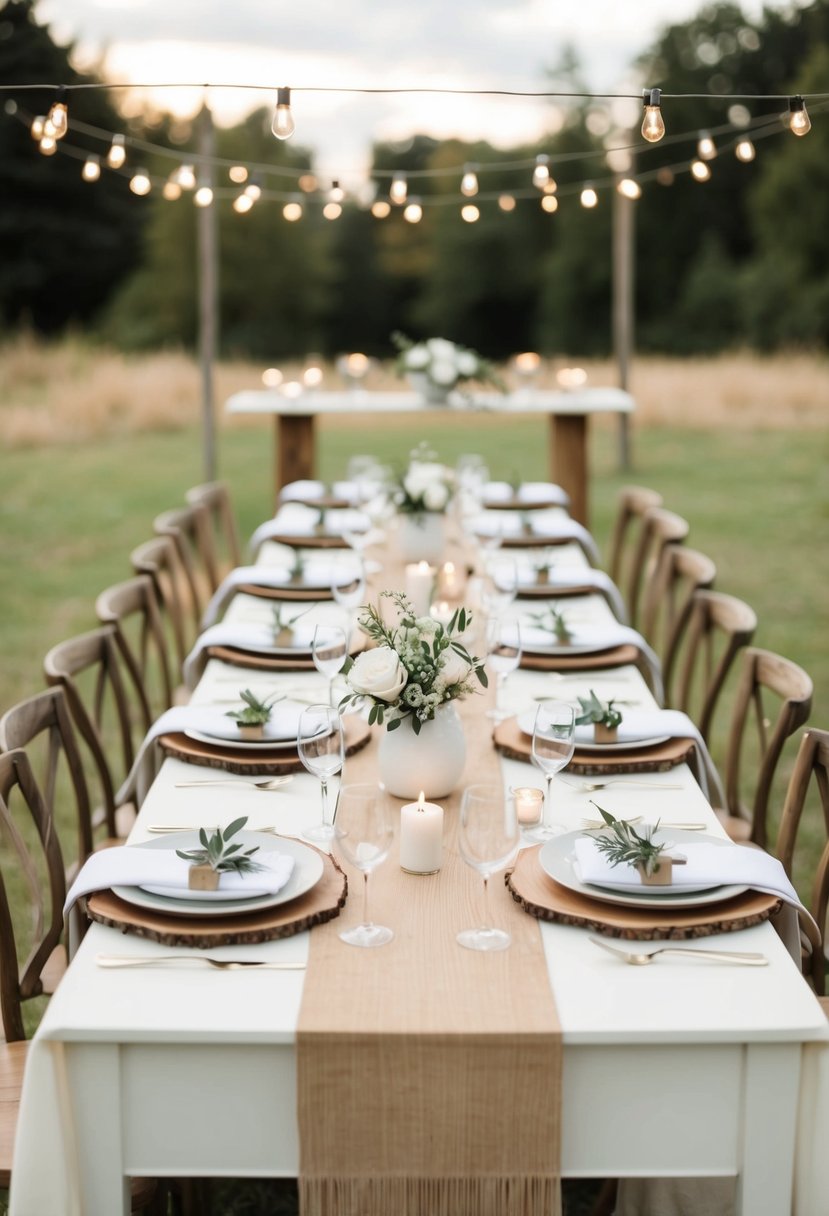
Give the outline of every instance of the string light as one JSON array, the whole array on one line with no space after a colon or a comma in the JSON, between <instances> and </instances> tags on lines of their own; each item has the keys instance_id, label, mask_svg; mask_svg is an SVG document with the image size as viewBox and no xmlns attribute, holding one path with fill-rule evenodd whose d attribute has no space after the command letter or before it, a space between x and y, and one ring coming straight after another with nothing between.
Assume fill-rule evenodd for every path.
<instances>
[{"instance_id":1,"label":"string light","mask_svg":"<svg viewBox=\"0 0 829 1216\"><path fill-rule=\"evenodd\" d=\"M303 192L310 193L314 192L318 187L318 181L316 177L313 173L305 172L298 178L298 185Z\"/></svg>"},{"instance_id":2,"label":"string light","mask_svg":"<svg viewBox=\"0 0 829 1216\"><path fill-rule=\"evenodd\" d=\"M388 217L391 211L391 206L389 202L383 199L378 199L373 202L370 209L372 216L378 219L384 219Z\"/></svg>"},{"instance_id":3,"label":"string light","mask_svg":"<svg viewBox=\"0 0 829 1216\"><path fill-rule=\"evenodd\" d=\"M405 174L399 173L395 173L392 178L389 192L389 196L392 203L396 205L401 205L406 202L408 191L407 180Z\"/></svg>"},{"instance_id":4,"label":"string light","mask_svg":"<svg viewBox=\"0 0 829 1216\"><path fill-rule=\"evenodd\" d=\"M101 173L100 157L94 154L90 154L85 161L82 170L82 179L87 182L94 182L100 179Z\"/></svg>"},{"instance_id":5,"label":"string light","mask_svg":"<svg viewBox=\"0 0 829 1216\"><path fill-rule=\"evenodd\" d=\"M165 200L170 201L176 201L181 198L182 193L182 189L178 182L171 178L164 182L162 189L162 195Z\"/></svg>"},{"instance_id":6,"label":"string light","mask_svg":"<svg viewBox=\"0 0 829 1216\"><path fill-rule=\"evenodd\" d=\"M107 162L109 166L114 169L120 168L124 165L126 158L125 140L123 134L114 134L112 140L110 148L107 154Z\"/></svg>"},{"instance_id":7,"label":"string light","mask_svg":"<svg viewBox=\"0 0 829 1216\"><path fill-rule=\"evenodd\" d=\"M57 141L50 135L44 134L38 145L40 153L46 156L54 155L57 150Z\"/></svg>"},{"instance_id":8,"label":"string light","mask_svg":"<svg viewBox=\"0 0 829 1216\"><path fill-rule=\"evenodd\" d=\"M543 193L548 194L554 194L557 190L557 183L555 179L551 177L549 177L543 186Z\"/></svg>"},{"instance_id":9,"label":"string light","mask_svg":"<svg viewBox=\"0 0 829 1216\"><path fill-rule=\"evenodd\" d=\"M466 165L464 171L460 187L461 193L467 197L473 197L478 193L479 185L476 169L474 165Z\"/></svg>"},{"instance_id":10,"label":"string light","mask_svg":"<svg viewBox=\"0 0 829 1216\"><path fill-rule=\"evenodd\" d=\"M703 160L694 160L690 167L691 174L696 181L703 182L708 181L711 177L711 171L708 165Z\"/></svg>"},{"instance_id":11,"label":"string light","mask_svg":"<svg viewBox=\"0 0 829 1216\"><path fill-rule=\"evenodd\" d=\"M700 134L697 146L697 154L700 160L708 161L717 157L717 148L709 132L703 130Z\"/></svg>"},{"instance_id":12,"label":"string light","mask_svg":"<svg viewBox=\"0 0 829 1216\"><path fill-rule=\"evenodd\" d=\"M328 201L334 204L339 204L345 199L345 192L337 179L333 179L331 185L328 195Z\"/></svg>"},{"instance_id":13,"label":"string light","mask_svg":"<svg viewBox=\"0 0 829 1216\"><path fill-rule=\"evenodd\" d=\"M650 143L655 143L662 139L665 134L665 125L661 110L661 90L657 88L643 91L644 115L641 130L642 137Z\"/></svg>"},{"instance_id":14,"label":"string light","mask_svg":"<svg viewBox=\"0 0 829 1216\"><path fill-rule=\"evenodd\" d=\"M238 214L246 214L254 207L254 200L247 194L244 191L235 197L232 203L233 210Z\"/></svg>"},{"instance_id":15,"label":"string light","mask_svg":"<svg viewBox=\"0 0 829 1216\"><path fill-rule=\"evenodd\" d=\"M182 189L190 191L195 189L197 184L194 166L188 163L184 163L175 171L174 178Z\"/></svg>"},{"instance_id":16,"label":"string light","mask_svg":"<svg viewBox=\"0 0 829 1216\"><path fill-rule=\"evenodd\" d=\"M303 207L301 203L295 200L285 204L282 213L284 218L289 222L295 222L301 219L303 214Z\"/></svg>"},{"instance_id":17,"label":"string light","mask_svg":"<svg viewBox=\"0 0 829 1216\"><path fill-rule=\"evenodd\" d=\"M466 204L461 209L461 216L464 221L468 223L472 223L477 222L480 217L480 210L475 204Z\"/></svg>"},{"instance_id":18,"label":"string light","mask_svg":"<svg viewBox=\"0 0 829 1216\"><path fill-rule=\"evenodd\" d=\"M261 198L262 190L260 184L255 180L251 180L246 186L243 192L245 196L251 200L251 204L257 202Z\"/></svg>"},{"instance_id":19,"label":"string light","mask_svg":"<svg viewBox=\"0 0 829 1216\"><path fill-rule=\"evenodd\" d=\"M755 159L756 153L754 145L750 139L744 138L739 141L735 148L735 154L738 160L745 163L749 163Z\"/></svg>"},{"instance_id":20,"label":"string light","mask_svg":"<svg viewBox=\"0 0 829 1216\"><path fill-rule=\"evenodd\" d=\"M46 120L50 127L50 134L56 141L64 138L68 130L68 109L65 100L66 87L62 86L58 91L57 96L48 113Z\"/></svg>"},{"instance_id":21,"label":"string light","mask_svg":"<svg viewBox=\"0 0 829 1216\"><path fill-rule=\"evenodd\" d=\"M145 196L149 194L151 189L151 181L145 169L138 169L134 174L130 180L129 185L130 190L135 194L139 196Z\"/></svg>"},{"instance_id":22,"label":"string light","mask_svg":"<svg viewBox=\"0 0 829 1216\"><path fill-rule=\"evenodd\" d=\"M274 112L271 128L272 133L278 140L286 140L294 134L295 128L295 123L290 104L290 87L279 87L277 91L277 101Z\"/></svg>"},{"instance_id":23,"label":"string light","mask_svg":"<svg viewBox=\"0 0 829 1216\"><path fill-rule=\"evenodd\" d=\"M642 192L640 184L634 179L630 178L623 178L618 183L616 187L618 193L624 197L631 200L637 200L641 198Z\"/></svg>"},{"instance_id":24,"label":"string light","mask_svg":"<svg viewBox=\"0 0 829 1216\"><path fill-rule=\"evenodd\" d=\"M537 154L532 177L532 185L539 189L544 189L550 179L549 162L549 157L545 154Z\"/></svg>"},{"instance_id":25,"label":"string light","mask_svg":"<svg viewBox=\"0 0 829 1216\"><path fill-rule=\"evenodd\" d=\"M551 214L557 211L559 206L559 202L555 195L551 194L544 194L540 201L541 208L546 212Z\"/></svg>"},{"instance_id":26,"label":"string light","mask_svg":"<svg viewBox=\"0 0 829 1216\"><path fill-rule=\"evenodd\" d=\"M43 138L46 119L42 114L32 119L30 131L31 136L35 141L39 141Z\"/></svg>"},{"instance_id":27,"label":"string light","mask_svg":"<svg viewBox=\"0 0 829 1216\"><path fill-rule=\"evenodd\" d=\"M247 167L243 165L234 165L229 168L228 173L229 179L235 184L242 184L246 182L249 175Z\"/></svg>"},{"instance_id":28,"label":"string light","mask_svg":"<svg viewBox=\"0 0 829 1216\"><path fill-rule=\"evenodd\" d=\"M502 212L509 213L515 210L516 206L516 199L511 194L501 194L498 199L498 206Z\"/></svg>"},{"instance_id":29,"label":"string light","mask_svg":"<svg viewBox=\"0 0 829 1216\"><path fill-rule=\"evenodd\" d=\"M587 209L594 209L598 204L598 195L595 189L591 183L586 183L581 191L580 198L580 202L583 207Z\"/></svg>"},{"instance_id":30,"label":"string light","mask_svg":"<svg viewBox=\"0 0 829 1216\"><path fill-rule=\"evenodd\" d=\"M804 136L811 130L811 122L802 96L797 95L789 100L789 126L794 135L800 136Z\"/></svg>"},{"instance_id":31,"label":"string light","mask_svg":"<svg viewBox=\"0 0 829 1216\"><path fill-rule=\"evenodd\" d=\"M328 220L336 220L342 215L342 207L339 202L329 201L324 205L322 215Z\"/></svg>"},{"instance_id":32,"label":"string light","mask_svg":"<svg viewBox=\"0 0 829 1216\"><path fill-rule=\"evenodd\" d=\"M405 207L403 213L403 218L409 223L414 224L419 223L422 218L423 212L422 207L419 200L413 198Z\"/></svg>"},{"instance_id":33,"label":"string light","mask_svg":"<svg viewBox=\"0 0 829 1216\"><path fill-rule=\"evenodd\" d=\"M194 204L201 208L209 207L213 202L214 195L211 186L203 185L196 190L193 199Z\"/></svg>"}]
</instances>

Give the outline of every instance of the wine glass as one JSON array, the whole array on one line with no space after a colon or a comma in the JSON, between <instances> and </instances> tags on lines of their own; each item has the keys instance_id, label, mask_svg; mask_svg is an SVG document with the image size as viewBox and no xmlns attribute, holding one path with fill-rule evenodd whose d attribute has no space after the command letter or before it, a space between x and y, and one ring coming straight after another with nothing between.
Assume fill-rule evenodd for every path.
<instances>
[{"instance_id":1,"label":"wine glass","mask_svg":"<svg viewBox=\"0 0 829 1216\"><path fill-rule=\"evenodd\" d=\"M387 859L393 840L393 826L384 785L380 783L341 784L337 802L336 817L336 846L343 858L363 873L363 918L359 925L340 931L339 938L348 944L361 947L374 947L386 944L395 936L390 928L373 923L369 915L369 874Z\"/></svg>"},{"instance_id":2,"label":"wine glass","mask_svg":"<svg viewBox=\"0 0 829 1216\"><path fill-rule=\"evenodd\" d=\"M334 814L329 810L328 785L329 779L341 771L344 761L344 740L342 724L339 714L331 705L315 704L304 708L300 716L297 737L297 747L299 758L308 772L318 777L321 789L322 818L320 823L305 829L302 833L304 838L317 843L328 843L335 837Z\"/></svg>"},{"instance_id":3,"label":"wine glass","mask_svg":"<svg viewBox=\"0 0 829 1216\"><path fill-rule=\"evenodd\" d=\"M347 640L346 631L340 626L323 623L315 627L312 643L312 657L316 669L328 679L329 689L329 705L332 701L333 681L345 664L347 653Z\"/></svg>"},{"instance_id":4,"label":"wine glass","mask_svg":"<svg viewBox=\"0 0 829 1216\"><path fill-rule=\"evenodd\" d=\"M488 619L487 628L487 665L496 673L496 708L486 711L488 716L500 722L508 715L498 707L502 704L505 687L509 674L519 666L522 655L522 647L520 623L517 619L504 620L498 617Z\"/></svg>"},{"instance_id":5,"label":"wine glass","mask_svg":"<svg viewBox=\"0 0 829 1216\"><path fill-rule=\"evenodd\" d=\"M575 743L575 712L573 706L567 702L551 700L542 702L537 707L533 732L531 757L533 763L543 772L546 782L546 791L543 820L539 826L524 833L528 840L544 842L558 833L551 819L551 785L553 776L568 764L573 755Z\"/></svg>"},{"instance_id":6,"label":"wine glass","mask_svg":"<svg viewBox=\"0 0 829 1216\"><path fill-rule=\"evenodd\" d=\"M353 610L357 608L365 601L366 582L364 567L359 557L354 561L342 561L335 564L331 585L332 597L344 609L350 633L352 623Z\"/></svg>"},{"instance_id":7,"label":"wine glass","mask_svg":"<svg viewBox=\"0 0 829 1216\"><path fill-rule=\"evenodd\" d=\"M488 903L488 881L493 874L509 865L515 859L520 843L520 835L513 796L494 789L491 783L467 786L463 792L460 811L459 848L463 860L482 875L484 887L484 922L478 927L464 930L457 935L457 940L463 947L483 951L505 950L512 942L509 933L504 930L491 927Z\"/></svg>"},{"instance_id":8,"label":"wine glass","mask_svg":"<svg viewBox=\"0 0 829 1216\"><path fill-rule=\"evenodd\" d=\"M501 615L515 599L518 587L518 566L514 557L502 553L487 562L482 578L481 588L482 592L482 607L487 614L493 616Z\"/></svg>"}]
</instances>

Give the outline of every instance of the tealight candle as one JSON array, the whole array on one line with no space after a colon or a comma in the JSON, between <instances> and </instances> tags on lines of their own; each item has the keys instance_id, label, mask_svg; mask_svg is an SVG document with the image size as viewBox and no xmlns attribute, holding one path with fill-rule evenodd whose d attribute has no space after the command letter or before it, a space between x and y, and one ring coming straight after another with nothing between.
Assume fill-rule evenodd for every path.
<instances>
[{"instance_id":1,"label":"tealight candle","mask_svg":"<svg viewBox=\"0 0 829 1216\"><path fill-rule=\"evenodd\" d=\"M511 789L514 800L517 818L520 826L535 826L541 822L543 810L544 791L536 787L515 787Z\"/></svg>"},{"instance_id":2,"label":"tealight candle","mask_svg":"<svg viewBox=\"0 0 829 1216\"><path fill-rule=\"evenodd\" d=\"M430 610L430 617L445 627L449 624L455 610L447 600L443 599L432 603Z\"/></svg>"},{"instance_id":3,"label":"tealight candle","mask_svg":"<svg viewBox=\"0 0 829 1216\"><path fill-rule=\"evenodd\" d=\"M442 565L438 574L437 583L439 594L444 601L456 601L462 597L464 586L464 574L453 562L447 561Z\"/></svg>"},{"instance_id":4,"label":"tealight candle","mask_svg":"<svg viewBox=\"0 0 829 1216\"><path fill-rule=\"evenodd\" d=\"M405 569L404 586L405 594L412 604L417 616L425 616L429 613L434 575L434 570L425 560L420 562L406 565Z\"/></svg>"},{"instance_id":5,"label":"tealight candle","mask_svg":"<svg viewBox=\"0 0 829 1216\"><path fill-rule=\"evenodd\" d=\"M400 841L400 865L405 872L420 875L436 873L441 868L442 860L444 812L442 806L424 801L424 794L422 790L416 803L404 804L401 808Z\"/></svg>"}]
</instances>

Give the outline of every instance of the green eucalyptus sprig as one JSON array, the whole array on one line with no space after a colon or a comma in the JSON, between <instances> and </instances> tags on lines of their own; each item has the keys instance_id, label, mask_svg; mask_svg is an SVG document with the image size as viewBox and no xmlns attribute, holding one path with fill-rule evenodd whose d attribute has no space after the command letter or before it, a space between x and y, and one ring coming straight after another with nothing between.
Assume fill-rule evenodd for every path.
<instances>
[{"instance_id":1,"label":"green eucalyptus sprig","mask_svg":"<svg viewBox=\"0 0 829 1216\"><path fill-rule=\"evenodd\" d=\"M247 823L247 817L241 817L228 825L223 832L220 827L209 838L204 828L199 831L199 838L202 848L188 851L176 850L177 856L196 865L208 865L218 873L230 873L247 874L263 871L266 867L253 860L253 856L259 849L258 845L244 850L242 843L228 843Z\"/></svg>"},{"instance_id":2,"label":"green eucalyptus sprig","mask_svg":"<svg viewBox=\"0 0 829 1216\"><path fill-rule=\"evenodd\" d=\"M231 718L241 726L252 726L263 725L269 721L273 704L285 694L277 693L272 694L264 700L259 700L250 689L240 690L240 698L245 703L243 709L227 711L225 715Z\"/></svg>"},{"instance_id":3,"label":"green eucalyptus sprig","mask_svg":"<svg viewBox=\"0 0 829 1216\"><path fill-rule=\"evenodd\" d=\"M591 688L588 698L580 696L578 698L582 711L575 719L577 725L601 724L609 730L616 728L622 723L623 715L615 706L612 698L605 703L600 700Z\"/></svg>"},{"instance_id":4,"label":"green eucalyptus sprig","mask_svg":"<svg viewBox=\"0 0 829 1216\"><path fill-rule=\"evenodd\" d=\"M293 559L290 571L290 575L291 581L300 581L303 575L305 568L305 560L299 550L295 549L293 552Z\"/></svg>"},{"instance_id":5,"label":"green eucalyptus sprig","mask_svg":"<svg viewBox=\"0 0 829 1216\"><path fill-rule=\"evenodd\" d=\"M542 628L554 635L559 642L566 643L571 640L572 632L566 618L563 610L550 606L545 609L531 614L531 618Z\"/></svg>"},{"instance_id":6,"label":"green eucalyptus sprig","mask_svg":"<svg viewBox=\"0 0 829 1216\"><path fill-rule=\"evenodd\" d=\"M659 822L647 825L642 834L638 833L629 821L618 819L593 802L610 832L602 830L595 834L595 829L590 833L598 850L606 856L612 866L627 863L635 867L640 867L649 878L659 867L658 859L666 846L656 843L652 838L659 827Z\"/></svg>"}]
</instances>

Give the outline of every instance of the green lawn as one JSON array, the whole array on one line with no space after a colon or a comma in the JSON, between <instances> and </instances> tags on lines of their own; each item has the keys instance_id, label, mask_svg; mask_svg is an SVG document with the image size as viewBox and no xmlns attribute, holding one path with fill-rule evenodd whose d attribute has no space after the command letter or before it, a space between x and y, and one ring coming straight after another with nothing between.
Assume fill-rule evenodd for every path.
<instances>
[{"instance_id":1,"label":"green lawn","mask_svg":"<svg viewBox=\"0 0 829 1216\"><path fill-rule=\"evenodd\" d=\"M816 683L814 724L829 725L829 653L827 646L826 540L828 507L826 438L815 432L654 429L633 433L633 469L619 472L615 424L606 419L592 434L592 528L605 549L618 486L633 480L662 491L667 505L691 521L689 543L709 554L719 566L718 587L749 601L759 615L758 644L787 655L805 667ZM101 588L130 574L129 551L150 535L154 514L181 503L185 489L202 479L200 436L194 431L143 434L75 446L0 452L0 497L5 575L0 588L0 708L40 688L42 656L51 644L94 625L94 597ZM360 418L323 425L320 440L320 474L328 479L341 472L350 454L366 451L400 462L418 439L428 438L447 463L468 450L484 453L495 476L546 477L547 435L544 420L518 419L505 426L496 415L434 417L426 427L403 419L385 420L382 432ZM226 430L219 437L219 472L229 483L245 536L272 508L272 427L264 419L260 426Z\"/></svg>"}]
</instances>

